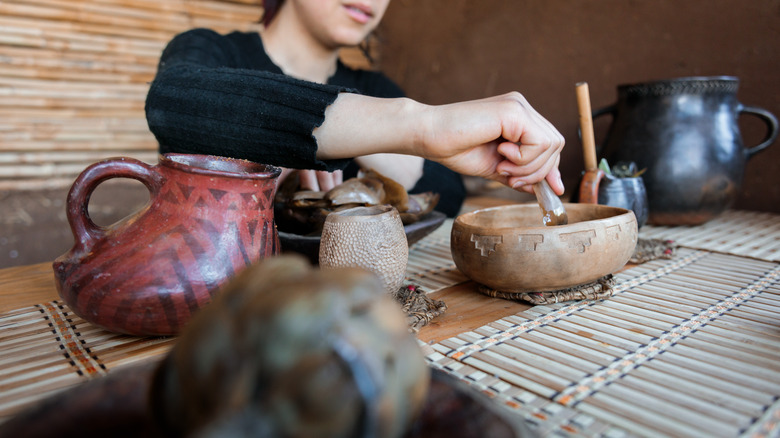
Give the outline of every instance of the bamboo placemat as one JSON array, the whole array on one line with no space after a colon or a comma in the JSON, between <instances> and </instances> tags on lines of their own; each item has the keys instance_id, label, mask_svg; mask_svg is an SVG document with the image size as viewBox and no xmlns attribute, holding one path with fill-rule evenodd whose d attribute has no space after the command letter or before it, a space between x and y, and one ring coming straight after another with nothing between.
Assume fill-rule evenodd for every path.
<instances>
[{"instance_id":1,"label":"bamboo placemat","mask_svg":"<svg viewBox=\"0 0 780 438\"><path fill-rule=\"evenodd\" d=\"M54 301L8 312L0 315L0 421L32 403L90 378L106 374L110 370L132 364L141 363L161 357L173 344L173 338L141 338L116 334L97 328L74 314L66 305Z\"/></svg>"},{"instance_id":2,"label":"bamboo placemat","mask_svg":"<svg viewBox=\"0 0 780 438\"><path fill-rule=\"evenodd\" d=\"M738 436L777 436L780 432L780 264L745 257L681 248L674 259L648 262L618 274L614 296L606 300L588 300L535 307L427 347L429 363L471 383L521 415L544 435L733 437Z\"/></svg>"},{"instance_id":3,"label":"bamboo placemat","mask_svg":"<svg viewBox=\"0 0 780 438\"><path fill-rule=\"evenodd\" d=\"M643 226L640 230L640 238L656 238L674 240L677 244L689 247L752 257L770 261L780 261L780 215L771 213L734 210L728 210L715 218L699 226Z\"/></svg>"},{"instance_id":4,"label":"bamboo placemat","mask_svg":"<svg viewBox=\"0 0 780 438\"><path fill-rule=\"evenodd\" d=\"M614 297L601 301L578 301L536 307L435 344L425 345L428 362L476 386L533 424L544 435L571 436L773 436L780 434L780 291L780 264L757 259L680 247L674 259L649 262L618 273ZM175 341L170 338L137 338L109 333L94 327L72 314L66 306L53 302L0 314L0 419L45 396L118 367L161 357ZM467 280L455 267L448 248L452 220L447 220L443 226L411 247L406 279L430 292Z\"/></svg>"},{"instance_id":5,"label":"bamboo placemat","mask_svg":"<svg viewBox=\"0 0 780 438\"><path fill-rule=\"evenodd\" d=\"M73 313L67 305L57 301L53 301L0 314L0 421L34 402L92 377L103 375L111 370L124 366L158 359L167 352L174 342L175 338L144 338L121 335L105 331L90 324ZM441 227L412 246L406 275L407 281L422 286L427 293L447 286L461 282L467 279L454 267L449 248L449 235L453 221L448 218Z\"/></svg>"},{"instance_id":6,"label":"bamboo placemat","mask_svg":"<svg viewBox=\"0 0 780 438\"><path fill-rule=\"evenodd\" d=\"M446 219L443 224L432 233L413 245L410 250L406 274L406 281L420 286L428 293L469 280L456 267L453 261L450 248L450 235L454 219Z\"/></svg>"}]
</instances>

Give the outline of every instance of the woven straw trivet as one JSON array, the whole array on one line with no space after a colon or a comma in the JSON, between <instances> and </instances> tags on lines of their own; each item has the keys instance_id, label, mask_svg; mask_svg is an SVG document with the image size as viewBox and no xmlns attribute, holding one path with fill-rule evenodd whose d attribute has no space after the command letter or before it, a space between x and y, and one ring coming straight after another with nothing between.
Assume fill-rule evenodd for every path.
<instances>
[{"instance_id":1,"label":"woven straw trivet","mask_svg":"<svg viewBox=\"0 0 780 438\"><path fill-rule=\"evenodd\" d=\"M401 287L392 297L401 304L401 308L406 314L410 332L417 333L421 328L429 323L434 318L442 314L446 311L447 307L444 301L432 299L418 286L414 285L407 285Z\"/></svg>"},{"instance_id":2,"label":"woven straw trivet","mask_svg":"<svg viewBox=\"0 0 780 438\"><path fill-rule=\"evenodd\" d=\"M499 291L480 284L478 291L490 297L527 302L535 305L550 304L567 301L590 299L604 299L613 296L613 287L616 283L611 273L591 283L555 291L535 292L509 292Z\"/></svg>"},{"instance_id":3,"label":"woven straw trivet","mask_svg":"<svg viewBox=\"0 0 780 438\"><path fill-rule=\"evenodd\" d=\"M495 290L482 285L478 288L480 292L491 297L528 302L532 304L549 304L567 301L587 299L603 299L613 296L612 286L616 283L611 274L594 282L574 287L556 291L515 293ZM407 316L407 322L411 332L416 333L433 319L446 311L447 307L444 301L431 299L418 285L407 285L401 287L393 296ZM639 239L634 253L629 262L638 264L661 258L668 259L673 257L676 246L673 241L660 239Z\"/></svg>"},{"instance_id":4,"label":"woven straw trivet","mask_svg":"<svg viewBox=\"0 0 780 438\"><path fill-rule=\"evenodd\" d=\"M673 257L677 246L674 241L661 239L646 239L640 238L637 242L636 247L632 256L629 261L630 263L639 264L649 261L661 258L665 259L669 259Z\"/></svg>"}]
</instances>

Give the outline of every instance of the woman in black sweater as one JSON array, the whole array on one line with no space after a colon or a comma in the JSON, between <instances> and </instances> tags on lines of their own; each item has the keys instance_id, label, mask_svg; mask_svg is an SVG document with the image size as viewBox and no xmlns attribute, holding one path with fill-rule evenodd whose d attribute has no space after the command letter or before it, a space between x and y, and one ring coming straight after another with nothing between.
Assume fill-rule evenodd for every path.
<instances>
[{"instance_id":1,"label":"woman in black sweater","mask_svg":"<svg viewBox=\"0 0 780 438\"><path fill-rule=\"evenodd\" d=\"M538 114L519 93L448 105L428 106L403 97L401 90L382 73L350 69L338 60L338 49L360 43L378 24L390 0L361 0L354 3L316 0L266 0L263 34L234 32L224 36L203 28L189 31L175 37L163 51L156 78L151 85L146 104L147 120L160 145L160 152L198 153L239 158L290 168L312 169L304 183L310 188L326 190L342 180L341 169L347 168L345 176L350 178L358 166L372 167L403 184L410 192L433 191L443 195L438 209L453 217L458 212L465 193L460 173L494 179L529 192L529 185L546 177L557 194L564 191L557 168L563 138L553 126Z\"/></svg>"}]
</instances>

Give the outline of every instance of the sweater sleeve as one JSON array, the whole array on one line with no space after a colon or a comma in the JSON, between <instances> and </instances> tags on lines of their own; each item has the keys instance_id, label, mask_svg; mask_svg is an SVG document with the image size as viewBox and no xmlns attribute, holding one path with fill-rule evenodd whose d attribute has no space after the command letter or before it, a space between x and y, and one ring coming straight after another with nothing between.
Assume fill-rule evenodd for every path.
<instances>
[{"instance_id":1,"label":"sweater sleeve","mask_svg":"<svg viewBox=\"0 0 780 438\"><path fill-rule=\"evenodd\" d=\"M168 45L162 54L157 74L150 87L145 106L148 125L160 144L160 153L173 152L224 156L287 167L332 170L345 167L349 160L322 161L316 158L317 144L312 131L323 122L325 111L341 92L351 91L344 87L302 81L279 74L246 68L245 54L227 39L213 31L201 29L178 34Z\"/></svg>"}]
</instances>

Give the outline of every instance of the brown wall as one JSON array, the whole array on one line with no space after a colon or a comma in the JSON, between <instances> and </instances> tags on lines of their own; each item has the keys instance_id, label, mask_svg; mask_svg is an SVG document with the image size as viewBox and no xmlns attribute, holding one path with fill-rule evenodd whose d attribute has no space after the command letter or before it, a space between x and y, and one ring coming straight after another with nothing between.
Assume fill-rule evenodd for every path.
<instances>
[{"instance_id":1,"label":"brown wall","mask_svg":"<svg viewBox=\"0 0 780 438\"><path fill-rule=\"evenodd\" d=\"M512 90L521 90L535 107L559 128L568 140L561 167L569 193L576 187L583 161L576 132L577 122L574 83L588 81L594 109L615 102L617 84L692 75L736 75L743 81L738 95L743 104L763 107L780 116L780 19L780 0L393 0L380 30L383 69L414 98L431 104L483 97ZM60 80L59 74L85 81L85 72L47 68L32 82L28 67L38 60L65 59L87 50L87 58L100 60L89 72L111 84L123 80L127 68L109 63L116 52L81 44L69 45L63 27L85 41L115 41L117 47L135 48L133 28L164 5L166 14L181 14L180 19L152 20L159 29L139 33L161 44L175 32L194 25L214 25L214 17L221 17L240 28L242 20L252 24L259 13L253 4L216 0L194 4L180 1L174 11L167 4L128 3L124 8L144 7L111 26L79 22L93 17L99 23L116 18L96 0L51 6L75 11L54 14L50 9L1 7L4 19L24 23L3 29L7 41L23 41L21 50L12 43L0 43L0 49L20 56L4 61L2 90L15 90L21 85L58 92L62 85L45 86L49 81ZM6 155L4 169L29 168L44 190L9 190L21 184L19 178L9 176L0 190L0 267L48 261L68 250L73 240L65 218L64 201L70 180L87 164L72 165L77 158L69 158L69 174L47 174L57 163L34 161L41 169L30 167L29 142L22 142L16 150L11 142L28 134L11 131L0 137L0 145ZM780 212L780 145L775 144L748 163L746 180L737 208ZM146 202L146 190L125 182L97 192L89 206L95 221L106 226ZM38 105L50 99L4 100L7 109L2 120L25 119L24 109L40 117ZM764 133L762 123L742 118L745 144L756 144ZM106 146L117 147L115 141L99 141L92 145L70 147L103 153ZM69 143L83 138L69 134L51 145L58 151L69 150ZM71 121L52 120L40 133L51 141L52 126L72 127ZM17 33L32 21L46 38L31 38L27 32ZM606 121L597 123L597 140L603 137ZM53 177L62 177L68 184L51 186ZM55 159L44 147L36 157ZM6 159L16 152L23 152L18 163ZM82 68L82 63L61 63L63 67ZM212 10L202 7L208 3L225 3ZM205 24L196 19L202 12L210 17ZM104 110L96 104L86 106L104 114ZM234 14L224 4L242 11Z\"/></svg>"},{"instance_id":2,"label":"brown wall","mask_svg":"<svg viewBox=\"0 0 780 438\"><path fill-rule=\"evenodd\" d=\"M780 0L433 0L393 0L379 33L382 42L382 69L402 86L410 97L433 104L477 98L514 90L521 91L535 107L561 131L567 140L561 166L568 194L576 187L583 162L577 131L578 119L574 83L588 81L593 109L615 103L617 85L678 77L706 75L733 75L740 79L738 98L742 104L762 107L780 117ZM778 141L750 161L746 169L746 176L736 208L780 212L780 146ZM765 134L764 124L746 116L740 120L745 145L755 145ZM602 138L610 121L606 118L596 120L597 143Z\"/></svg>"}]
</instances>

